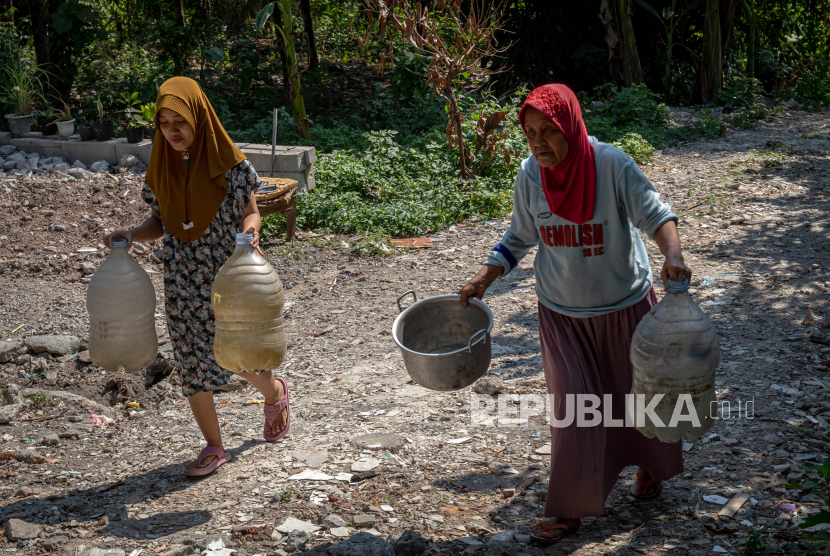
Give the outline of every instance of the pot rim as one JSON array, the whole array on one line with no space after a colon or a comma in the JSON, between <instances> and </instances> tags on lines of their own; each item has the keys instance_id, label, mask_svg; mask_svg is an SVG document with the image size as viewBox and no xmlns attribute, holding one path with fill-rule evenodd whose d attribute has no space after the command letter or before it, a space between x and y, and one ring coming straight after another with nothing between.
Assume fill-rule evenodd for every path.
<instances>
[{"instance_id":1,"label":"pot rim","mask_svg":"<svg viewBox=\"0 0 830 556\"><path fill-rule=\"evenodd\" d=\"M75 121L74 117L73 119L60 121L58 121L54 122L58 125L64 124L64 125L72 123L76 122Z\"/></svg>"},{"instance_id":2,"label":"pot rim","mask_svg":"<svg viewBox=\"0 0 830 556\"><path fill-rule=\"evenodd\" d=\"M467 351L466 346L454 351L437 354L430 354L415 351L404 346L399 339L398 334L399 324L406 315L415 307L422 304L441 302L445 300L452 299L460 303L460 294L448 294L424 298L413 303L397 316L392 327L392 337L398 347L402 350L415 355L427 357L444 357L449 355L453 355ZM494 323L494 317L492 312L488 306L480 299L473 297L468 297L468 302L472 305L484 311L488 317L488 322L486 333L483 337L471 344L474 346L489 339Z\"/></svg>"},{"instance_id":3,"label":"pot rim","mask_svg":"<svg viewBox=\"0 0 830 556\"><path fill-rule=\"evenodd\" d=\"M34 113L30 113L32 114L18 116L11 113L12 114L7 114L4 116L8 119L31 118L35 117L34 116Z\"/></svg>"}]
</instances>

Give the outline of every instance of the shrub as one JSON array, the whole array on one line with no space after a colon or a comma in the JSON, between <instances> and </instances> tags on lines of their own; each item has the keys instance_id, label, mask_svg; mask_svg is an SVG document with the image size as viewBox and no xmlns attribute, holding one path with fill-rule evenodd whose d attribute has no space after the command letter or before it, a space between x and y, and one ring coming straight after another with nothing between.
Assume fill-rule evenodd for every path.
<instances>
[{"instance_id":1,"label":"shrub","mask_svg":"<svg viewBox=\"0 0 830 556\"><path fill-rule=\"evenodd\" d=\"M622 150L639 164L644 164L653 161L654 147L639 134L631 132L627 134L620 140L610 144Z\"/></svg>"}]
</instances>

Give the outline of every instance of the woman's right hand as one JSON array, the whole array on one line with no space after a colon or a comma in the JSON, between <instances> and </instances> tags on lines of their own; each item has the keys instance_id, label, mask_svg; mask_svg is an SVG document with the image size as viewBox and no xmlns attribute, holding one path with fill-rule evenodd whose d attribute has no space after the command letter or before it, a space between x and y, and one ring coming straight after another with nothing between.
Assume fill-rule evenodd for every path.
<instances>
[{"instance_id":1,"label":"woman's right hand","mask_svg":"<svg viewBox=\"0 0 830 556\"><path fill-rule=\"evenodd\" d=\"M503 267L485 264L473 278L472 278L457 292L461 297L460 301L465 310L469 304L468 297L475 297L482 299L486 291L493 282L497 278L503 273Z\"/></svg>"},{"instance_id":2,"label":"woman's right hand","mask_svg":"<svg viewBox=\"0 0 830 556\"><path fill-rule=\"evenodd\" d=\"M133 243L134 231L132 230L117 230L103 237L103 242L105 246L111 249L112 247L112 240L115 238L122 238L126 239L128 244L127 247L129 249Z\"/></svg>"}]
</instances>

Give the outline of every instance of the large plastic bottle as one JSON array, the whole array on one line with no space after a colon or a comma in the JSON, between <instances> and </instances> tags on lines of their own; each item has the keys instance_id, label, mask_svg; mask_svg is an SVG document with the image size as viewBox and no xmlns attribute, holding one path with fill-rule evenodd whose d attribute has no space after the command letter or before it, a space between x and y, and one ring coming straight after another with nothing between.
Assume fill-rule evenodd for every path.
<instances>
[{"instance_id":1,"label":"large plastic bottle","mask_svg":"<svg viewBox=\"0 0 830 556\"><path fill-rule=\"evenodd\" d=\"M283 359L286 349L286 340L283 327L283 315L284 297L283 288L275 269L251 246L252 234L239 233L237 237L236 249L217 274L213 282L211 303L215 318L214 356L219 365L233 372L269 370L279 366Z\"/></svg>"},{"instance_id":2,"label":"large plastic bottle","mask_svg":"<svg viewBox=\"0 0 830 556\"><path fill-rule=\"evenodd\" d=\"M88 286L86 303L90 322L89 349L92 362L107 371L116 372L122 369L127 372L134 372L151 364L156 358L158 351L158 341L155 326L155 291L148 274L127 252L127 239L114 238L111 253L94 274Z\"/></svg>"},{"instance_id":3,"label":"large plastic bottle","mask_svg":"<svg viewBox=\"0 0 830 556\"><path fill-rule=\"evenodd\" d=\"M648 438L656 437L664 442L676 443L682 438L693 441L703 436L711 427L714 421L712 416L716 415L715 372L719 362L720 350L718 335L710 320L695 303L688 292L688 280L681 282L669 281L666 295L640 322L632 339L630 354L633 370L632 394L644 394L638 399L632 396L632 401L638 401L639 416L633 411L635 427ZM664 426L655 423L643 410L657 394L665 395L653 410ZM690 418L693 410L697 419ZM672 415L678 417L673 424Z\"/></svg>"}]
</instances>

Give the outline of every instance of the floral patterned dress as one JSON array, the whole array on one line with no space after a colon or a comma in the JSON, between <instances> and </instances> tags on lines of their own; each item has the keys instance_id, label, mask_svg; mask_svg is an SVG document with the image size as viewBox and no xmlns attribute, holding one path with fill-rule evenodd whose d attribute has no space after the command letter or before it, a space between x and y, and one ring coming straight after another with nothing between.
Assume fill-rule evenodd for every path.
<instances>
[{"instance_id":1,"label":"floral patterned dress","mask_svg":"<svg viewBox=\"0 0 830 556\"><path fill-rule=\"evenodd\" d=\"M212 391L229 382L231 373L217 364L213 354L214 317L211 311L211 288L215 276L235 249L235 239L240 227L242 216L250 202L251 195L261 183L251 163L246 159L225 173L228 192L212 224L199 239L189 244L177 239L165 230L161 257L164 269L166 313L175 360L181 371L183 394L188 397L204 392ZM159 215L160 209L154 194L145 182L142 192L143 199Z\"/></svg>"}]
</instances>

